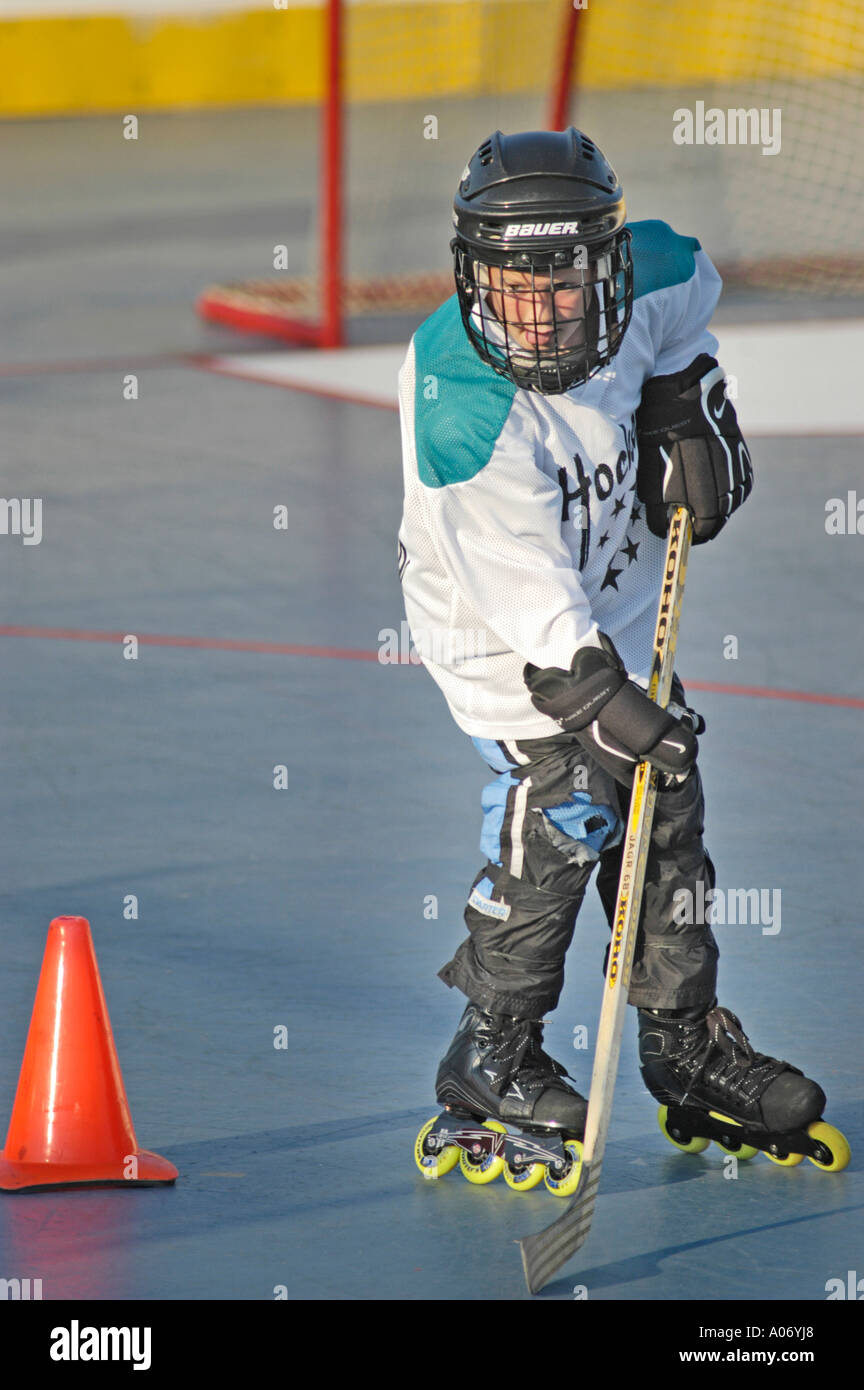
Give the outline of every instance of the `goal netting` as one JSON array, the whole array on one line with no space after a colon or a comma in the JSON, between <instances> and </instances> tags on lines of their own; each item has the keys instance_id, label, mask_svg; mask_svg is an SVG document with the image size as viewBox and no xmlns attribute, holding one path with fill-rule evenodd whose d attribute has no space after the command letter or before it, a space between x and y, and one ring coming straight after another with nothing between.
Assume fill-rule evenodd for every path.
<instances>
[{"instance_id":1,"label":"goal netting","mask_svg":"<svg viewBox=\"0 0 864 1390\"><path fill-rule=\"evenodd\" d=\"M300 343L337 345L355 316L425 313L452 292L450 206L459 175L470 154L490 132L579 124L604 151L624 184L630 219L657 217L700 239L729 285L768 295L864 293L862 149L864 145L864 4L859 0L590 0L319 0L308 62L314 78L311 103L284 107L284 139L273 181L285 192L286 220L260 248L260 275L207 289L197 306L205 318Z\"/></svg>"}]
</instances>

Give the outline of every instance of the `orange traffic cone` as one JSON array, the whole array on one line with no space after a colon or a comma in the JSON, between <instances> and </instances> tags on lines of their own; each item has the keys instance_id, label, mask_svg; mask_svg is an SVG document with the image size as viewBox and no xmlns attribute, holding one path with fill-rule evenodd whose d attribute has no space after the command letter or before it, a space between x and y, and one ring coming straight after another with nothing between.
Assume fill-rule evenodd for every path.
<instances>
[{"instance_id":1,"label":"orange traffic cone","mask_svg":"<svg viewBox=\"0 0 864 1390\"><path fill-rule=\"evenodd\" d=\"M19 1191L66 1186L115 1184L119 1186L173 1183L178 1175L176 1167L159 1155L138 1149L87 919L66 915L51 922L5 1149L0 1156L0 1190Z\"/></svg>"}]
</instances>

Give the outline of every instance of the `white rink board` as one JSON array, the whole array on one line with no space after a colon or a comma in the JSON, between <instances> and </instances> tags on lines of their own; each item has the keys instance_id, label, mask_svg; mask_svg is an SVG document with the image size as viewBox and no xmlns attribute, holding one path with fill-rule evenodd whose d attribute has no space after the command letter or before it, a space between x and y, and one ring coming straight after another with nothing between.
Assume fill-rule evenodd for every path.
<instances>
[{"instance_id":1,"label":"white rink board","mask_svg":"<svg viewBox=\"0 0 864 1390\"><path fill-rule=\"evenodd\" d=\"M864 433L864 395L860 384L864 353L864 320L842 320L717 328L719 359L728 376L734 378L731 393L745 436L796 436ZM223 373L379 404L396 406L396 377L405 354L405 345L340 349L331 351L285 351L252 356L214 358L212 365Z\"/></svg>"}]
</instances>

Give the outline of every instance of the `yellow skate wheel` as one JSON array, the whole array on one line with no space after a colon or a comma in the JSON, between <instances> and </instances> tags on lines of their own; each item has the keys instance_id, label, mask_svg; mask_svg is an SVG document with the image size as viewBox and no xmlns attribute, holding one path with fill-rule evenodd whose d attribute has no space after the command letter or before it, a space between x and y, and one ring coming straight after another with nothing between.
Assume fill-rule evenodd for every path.
<instances>
[{"instance_id":1,"label":"yellow skate wheel","mask_svg":"<svg viewBox=\"0 0 864 1390\"><path fill-rule=\"evenodd\" d=\"M755 1146L742 1144L735 1148L727 1146L715 1140L719 1148L725 1153L733 1156L742 1161L746 1161L751 1159L757 1155L759 1151Z\"/></svg>"},{"instance_id":2,"label":"yellow skate wheel","mask_svg":"<svg viewBox=\"0 0 864 1390\"><path fill-rule=\"evenodd\" d=\"M832 1172L842 1171L848 1164L851 1156L849 1143L843 1134L833 1126L822 1121L811 1123L807 1130L809 1137L828 1151L828 1162L807 1154L808 1160L823 1171Z\"/></svg>"},{"instance_id":3,"label":"yellow skate wheel","mask_svg":"<svg viewBox=\"0 0 864 1390\"><path fill-rule=\"evenodd\" d=\"M415 1161L424 1178L432 1180L443 1176L456 1167L459 1161L460 1151L458 1145L449 1145L434 1153L427 1151L426 1142L427 1136L437 1121L438 1115L427 1122L418 1134L414 1148Z\"/></svg>"},{"instance_id":4,"label":"yellow skate wheel","mask_svg":"<svg viewBox=\"0 0 864 1390\"><path fill-rule=\"evenodd\" d=\"M659 1126L666 1139L682 1152L694 1154L704 1152L709 1146L710 1140L704 1137L694 1136L688 1139L677 1138L672 1134L667 1126L668 1114L668 1107L664 1105L659 1108L658 1115Z\"/></svg>"},{"instance_id":5,"label":"yellow skate wheel","mask_svg":"<svg viewBox=\"0 0 864 1390\"><path fill-rule=\"evenodd\" d=\"M779 1166L796 1166L802 1162L804 1155L792 1153L777 1155L767 1150L762 1150L770 1160Z\"/></svg>"},{"instance_id":6,"label":"yellow skate wheel","mask_svg":"<svg viewBox=\"0 0 864 1390\"><path fill-rule=\"evenodd\" d=\"M723 1152L733 1156L742 1161L751 1159L760 1151L754 1146L741 1143L736 1147L732 1145L727 1145L716 1139L714 1141ZM741 1127L739 1122L717 1112L709 1112L712 1117L727 1125Z\"/></svg>"},{"instance_id":7,"label":"yellow skate wheel","mask_svg":"<svg viewBox=\"0 0 864 1390\"><path fill-rule=\"evenodd\" d=\"M500 1176L505 1166L504 1156L483 1153L475 1157L462 1148L459 1155L459 1165L463 1176L471 1183L477 1185L484 1185L492 1182ZM498 1122L489 1120L484 1123L483 1128L502 1134L506 1133L506 1127Z\"/></svg>"},{"instance_id":8,"label":"yellow skate wheel","mask_svg":"<svg viewBox=\"0 0 864 1390\"><path fill-rule=\"evenodd\" d=\"M574 1194L578 1185L582 1167L583 1147L578 1140L566 1140L564 1147L569 1159L568 1167L560 1177L555 1175L548 1166L544 1176L544 1182L548 1191L559 1197L568 1197Z\"/></svg>"},{"instance_id":9,"label":"yellow skate wheel","mask_svg":"<svg viewBox=\"0 0 864 1390\"><path fill-rule=\"evenodd\" d=\"M545 1173L545 1164L539 1161L514 1167L510 1162L505 1160L503 1173L506 1184L515 1191L524 1192L532 1190L543 1181Z\"/></svg>"}]
</instances>

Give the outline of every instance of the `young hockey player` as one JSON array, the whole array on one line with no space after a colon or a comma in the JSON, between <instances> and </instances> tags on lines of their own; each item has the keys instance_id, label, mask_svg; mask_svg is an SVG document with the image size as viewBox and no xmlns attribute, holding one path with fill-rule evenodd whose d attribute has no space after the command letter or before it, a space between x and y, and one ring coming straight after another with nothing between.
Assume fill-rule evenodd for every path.
<instances>
[{"instance_id":1,"label":"young hockey player","mask_svg":"<svg viewBox=\"0 0 864 1390\"><path fill-rule=\"evenodd\" d=\"M822 1088L786 1063L753 1051L736 1017L716 1002L717 946L709 924L679 910L714 885L714 870L702 841L704 811L695 737L704 727L676 678L668 712L647 698L647 685L671 504L688 505L696 546L714 539L752 490L751 465L708 328L722 282L697 241L656 220L626 225L623 191L606 158L584 133L568 131L493 135L477 150L462 174L454 206L456 294L416 331L399 378L406 500L398 547L406 613L419 654L447 700L453 717L497 776L483 793L482 851L488 860L473 881L464 917L470 934L439 974L470 1001L437 1076L437 1098L447 1111L418 1138L417 1163L437 1176L442 1143L461 1134L463 1150L484 1117L546 1140L583 1136L587 1104L542 1047L542 1019L558 1002L576 917L593 872L609 923L614 919L623 832L636 764L646 757L661 773L629 1001L638 1008L640 1058L645 1084L665 1104L720 1112L736 1123L738 1136L783 1158L782 1136L802 1132L823 1114ZM507 1167L508 1182L562 1170L560 1145L524 1142ZM672 1139L696 1147L680 1122Z\"/></svg>"}]
</instances>

